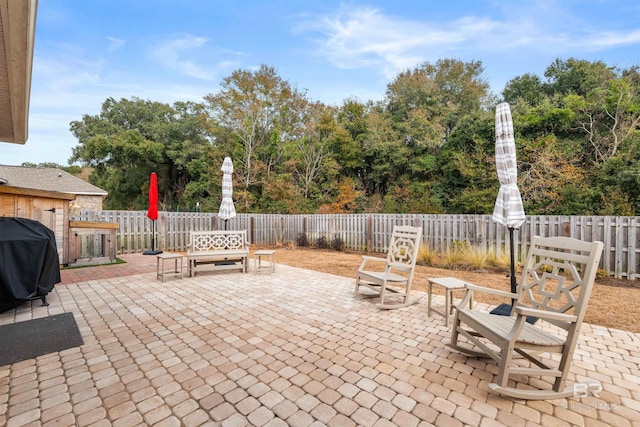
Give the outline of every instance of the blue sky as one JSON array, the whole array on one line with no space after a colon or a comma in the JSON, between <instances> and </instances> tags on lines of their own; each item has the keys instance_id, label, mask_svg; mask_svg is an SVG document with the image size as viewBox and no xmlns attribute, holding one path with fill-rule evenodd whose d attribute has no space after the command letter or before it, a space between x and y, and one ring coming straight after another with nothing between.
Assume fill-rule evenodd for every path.
<instances>
[{"instance_id":1,"label":"blue sky","mask_svg":"<svg viewBox=\"0 0 640 427\"><path fill-rule=\"evenodd\" d=\"M254 70L262 63L276 68L280 76L315 100L335 105L350 97L363 101L383 99L387 85L401 71L444 58L481 61L493 93L500 94L509 79L529 72L543 77L544 71L556 58L574 58L604 61L607 65L625 68L640 64L640 2L636 0L549 0L515 1L356 0L352 1L312 0L42 0L38 7L28 142L24 145L0 144L0 164L55 162L65 166L78 142L69 131L70 121L80 120L84 114L96 115L106 98L139 98L171 104L176 101L202 101L204 96L218 92L220 82L237 69Z\"/></svg>"}]
</instances>

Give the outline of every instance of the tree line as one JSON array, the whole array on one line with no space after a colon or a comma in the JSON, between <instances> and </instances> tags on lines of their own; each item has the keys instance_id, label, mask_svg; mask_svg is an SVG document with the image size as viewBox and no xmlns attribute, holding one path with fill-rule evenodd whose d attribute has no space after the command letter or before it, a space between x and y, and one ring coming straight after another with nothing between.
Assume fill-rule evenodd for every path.
<instances>
[{"instance_id":1,"label":"tree line","mask_svg":"<svg viewBox=\"0 0 640 427\"><path fill-rule=\"evenodd\" d=\"M228 155L234 162L234 196L237 212L288 213L340 213L363 212L406 213L492 213L499 185L494 160L495 127L494 108L501 100L511 103L518 157L519 184L528 215L633 215L640 210L640 75L638 65L622 70L599 61L559 58L547 67L543 77L528 73L510 80L499 97L490 92L481 62L444 59L401 72L388 84L384 100L376 102L347 99L338 107L311 100L307 94L280 77L274 67L263 65L256 70L236 70L223 80L219 92L205 95L202 102L177 102L172 105L138 98L105 100L98 115L86 115L69 125L78 142L68 162L92 168L89 182L109 192L104 207L108 209L146 209L150 172L157 172L161 210L192 209L198 204L202 211L216 212L221 199L222 161Z\"/></svg>"}]
</instances>

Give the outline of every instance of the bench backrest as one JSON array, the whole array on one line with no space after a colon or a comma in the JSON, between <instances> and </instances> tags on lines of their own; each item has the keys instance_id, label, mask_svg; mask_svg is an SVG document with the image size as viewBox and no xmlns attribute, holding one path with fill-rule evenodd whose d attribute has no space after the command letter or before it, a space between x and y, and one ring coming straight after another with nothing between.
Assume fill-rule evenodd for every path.
<instances>
[{"instance_id":1,"label":"bench backrest","mask_svg":"<svg viewBox=\"0 0 640 427\"><path fill-rule=\"evenodd\" d=\"M235 230L231 231L217 230L215 231L191 232L190 237L191 241L190 248L191 251L204 251L227 250L232 250L247 249L247 235L246 230Z\"/></svg>"}]
</instances>

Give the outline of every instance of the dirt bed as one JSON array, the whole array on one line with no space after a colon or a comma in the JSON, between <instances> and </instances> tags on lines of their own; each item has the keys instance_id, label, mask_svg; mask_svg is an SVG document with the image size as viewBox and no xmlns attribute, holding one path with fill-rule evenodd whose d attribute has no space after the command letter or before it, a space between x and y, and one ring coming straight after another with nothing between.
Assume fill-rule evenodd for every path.
<instances>
[{"instance_id":1,"label":"dirt bed","mask_svg":"<svg viewBox=\"0 0 640 427\"><path fill-rule=\"evenodd\" d=\"M590 301L585 321L592 324L634 332L640 332L640 323L636 318L640 304L640 283L623 279L603 278L597 280ZM329 273L346 277L355 277L361 258L361 253L350 251L337 252L337 251L298 247L290 249L271 247L261 247L255 249L276 249L276 261L282 264ZM504 290L509 288L509 280L505 272L488 271L480 272L452 270L423 266L417 266L415 274L413 289L426 292L427 288L427 279L437 277L455 277L480 285ZM486 298L479 301L495 304L503 301ZM439 287L434 287L434 293L439 293Z\"/></svg>"}]
</instances>

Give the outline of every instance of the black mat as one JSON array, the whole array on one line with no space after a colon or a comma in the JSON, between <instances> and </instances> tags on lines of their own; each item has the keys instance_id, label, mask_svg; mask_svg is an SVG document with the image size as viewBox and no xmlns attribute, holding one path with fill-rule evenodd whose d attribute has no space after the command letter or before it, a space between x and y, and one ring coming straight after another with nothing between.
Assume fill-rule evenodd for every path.
<instances>
[{"instance_id":1,"label":"black mat","mask_svg":"<svg viewBox=\"0 0 640 427\"><path fill-rule=\"evenodd\" d=\"M6 365L33 358L43 355L64 350L84 344L73 313L63 313L47 317L0 326L0 366Z\"/></svg>"}]
</instances>

